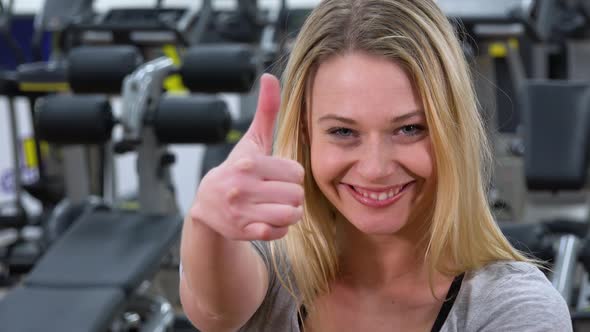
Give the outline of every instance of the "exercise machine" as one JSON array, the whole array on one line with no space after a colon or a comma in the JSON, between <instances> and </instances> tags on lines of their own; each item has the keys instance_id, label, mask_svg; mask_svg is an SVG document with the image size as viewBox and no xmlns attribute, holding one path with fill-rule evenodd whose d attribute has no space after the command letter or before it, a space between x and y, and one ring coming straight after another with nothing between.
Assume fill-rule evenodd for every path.
<instances>
[{"instance_id":1,"label":"exercise machine","mask_svg":"<svg viewBox=\"0 0 590 332\"><path fill-rule=\"evenodd\" d=\"M178 97L165 97L162 93L162 83L164 78L174 72L179 72L188 88L200 86L212 77L217 79L211 89L227 86L230 91L248 90L253 84L244 77L254 77L251 65L252 52L247 48L234 45L218 45L214 47L201 46L187 51L182 67L177 68L169 58L158 58L141 65L125 78L122 97L124 106L120 117L114 121L108 100L105 96L56 96L45 98L39 110L45 138L65 139L65 126L76 123L70 132L71 141L83 140L87 142L110 133L113 123L118 122L124 129L125 135L118 145L120 149L137 148L140 212L117 210L101 207L84 215L54 244L20 286L11 291L0 303L0 322L10 330L103 331L109 328L115 331L162 331L170 328L174 316L170 304L162 297L147 296L146 288L169 249L179 239L182 216L170 213L170 197L173 193L165 175L173 159L165 150L165 144L211 142L224 138L229 126L230 118L225 104L217 98L208 96ZM140 52L127 48L113 48L111 56L98 58L87 66L96 68L110 61L120 61L124 58L135 59ZM108 71L116 67L111 64L102 68ZM223 71L228 66L242 70ZM21 312L27 312L27 317L22 317ZM208 59L207 64L199 59Z\"/></svg>"}]
</instances>

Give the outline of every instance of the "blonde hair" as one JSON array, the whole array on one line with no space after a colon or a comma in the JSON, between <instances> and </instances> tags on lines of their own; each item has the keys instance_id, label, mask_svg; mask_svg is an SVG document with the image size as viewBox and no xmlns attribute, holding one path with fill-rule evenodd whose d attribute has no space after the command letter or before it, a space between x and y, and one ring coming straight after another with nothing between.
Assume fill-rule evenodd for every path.
<instances>
[{"instance_id":1,"label":"blonde hair","mask_svg":"<svg viewBox=\"0 0 590 332\"><path fill-rule=\"evenodd\" d=\"M271 243L275 269L289 272L279 276L284 284L303 305L311 306L315 297L329 291L329 284L337 277L338 263L333 208L317 186L311 174L309 146L305 144L304 118L310 83L318 66L329 57L350 52L361 52L387 58L404 67L415 85L425 110L436 168L436 185L431 196L422 203L430 205L420 217L429 222L429 230L425 236L425 260L431 276L436 272L452 275L479 268L491 262L501 260L528 260L523 255L511 247L497 226L488 206L487 191L491 161L491 154L482 119L480 115L468 66L452 26L433 0L327 0L320 3L312 12L301 29L282 78L283 88L274 151L275 155L296 160L306 169L304 216L283 239Z\"/></svg>"}]
</instances>

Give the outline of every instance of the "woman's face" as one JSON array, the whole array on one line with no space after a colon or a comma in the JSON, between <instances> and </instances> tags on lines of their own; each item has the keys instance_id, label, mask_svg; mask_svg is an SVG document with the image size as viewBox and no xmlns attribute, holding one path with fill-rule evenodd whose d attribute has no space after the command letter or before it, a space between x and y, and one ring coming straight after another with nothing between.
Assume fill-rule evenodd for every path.
<instances>
[{"instance_id":1,"label":"woman's face","mask_svg":"<svg viewBox=\"0 0 590 332\"><path fill-rule=\"evenodd\" d=\"M386 59L358 52L330 58L320 65L314 80L311 93L311 110L308 122L312 172L315 180L324 194L346 219L365 234L382 235L396 233L406 224L411 211L426 184L433 179L433 162L425 114L418 96L408 76L400 66Z\"/></svg>"}]
</instances>

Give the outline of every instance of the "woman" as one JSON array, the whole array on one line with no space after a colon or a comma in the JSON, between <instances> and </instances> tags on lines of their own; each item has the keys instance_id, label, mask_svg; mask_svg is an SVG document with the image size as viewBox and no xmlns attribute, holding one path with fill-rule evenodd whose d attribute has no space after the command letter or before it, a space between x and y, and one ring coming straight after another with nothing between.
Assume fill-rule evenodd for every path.
<instances>
[{"instance_id":1,"label":"woman","mask_svg":"<svg viewBox=\"0 0 590 332\"><path fill-rule=\"evenodd\" d=\"M188 317L201 331L567 331L572 330L567 305L536 266L511 247L496 226L487 204L486 191L489 151L465 59L451 26L432 0L325 0L313 11L300 32L284 75L281 103L278 81L269 75L262 76L259 107L250 129L223 164L207 174L202 180L192 208L185 221L181 251L183 266L180 290L182 302ZM273 144L274 123L278 111L276 137Z\"/></svg>"}]
</instances>

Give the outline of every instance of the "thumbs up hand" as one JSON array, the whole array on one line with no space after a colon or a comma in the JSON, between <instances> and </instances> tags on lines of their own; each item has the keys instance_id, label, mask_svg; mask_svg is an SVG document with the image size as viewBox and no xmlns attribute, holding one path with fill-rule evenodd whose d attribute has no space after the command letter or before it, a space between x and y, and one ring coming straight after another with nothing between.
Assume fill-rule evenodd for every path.
<instances>
[{"instance_id":1,"label":"thumbs up hand","mask_svg":"<svg viewBox=\"0 0 590 332\"><path fill-rule=\"evenodd\" d=\"M301 219L304 194L302 185L304 176L304 169L298 162L271 156L274 126L280 103L280 89L278 80L272 75L266 74L262 76L257 110L252 123L248 130L234 148L228 157L222 164L208 172L201 182L189 216L194 220L202 223L226 238L236 240L273 240L287 235L288 227Z\"/></svg>"}]
</instances>

